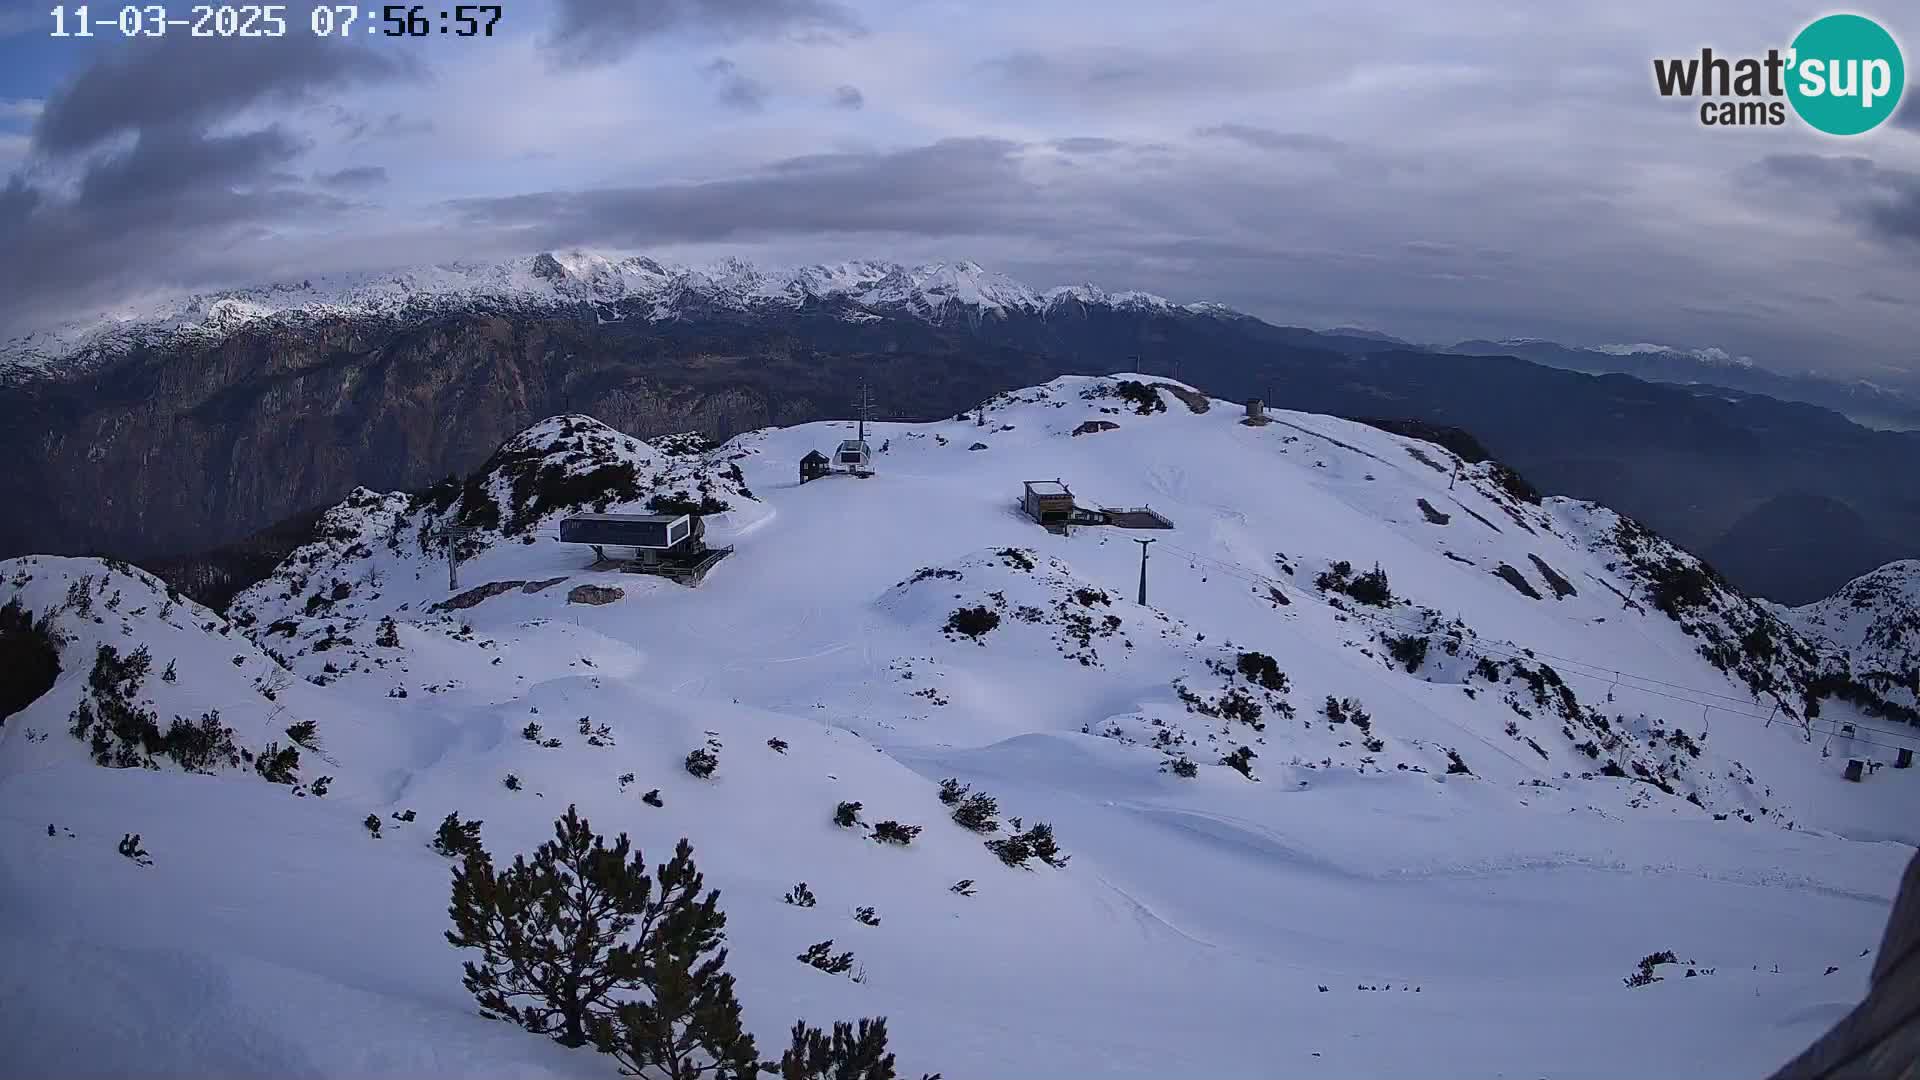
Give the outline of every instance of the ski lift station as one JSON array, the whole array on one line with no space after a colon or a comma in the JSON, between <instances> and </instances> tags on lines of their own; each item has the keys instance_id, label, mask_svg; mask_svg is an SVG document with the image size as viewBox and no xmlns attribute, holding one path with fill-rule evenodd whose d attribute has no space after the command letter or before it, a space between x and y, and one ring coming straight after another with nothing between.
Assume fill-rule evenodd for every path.
<instances>
[{"instance_id":1,"label":"ski lift station","mask_svg":"<svg viewBox=\"0 0 1920 1080\"><path fill-rule=\"evenodd\" d=\"M869 471L871 463L871 449L863 438L842 441L834 456L835 465L856 473Z\"/></svg>"},{"instance_id":2,"label":"ski lift station","mask_svg":"<svg viewBox=\"0 0 1920 1080\"><path fill-rule=\"evenodd\" d=\"M663 576L696 586L714 564L733 552L732 546L713 550L706 545L704 524L699 516L687 514L650 514L646 515L592 514L564 518L560 523L560 541L592 546L596 556L595 569L612 569ZM608 556L607 549L631 549L633 556L625 559Z\"/></svg>"},{"instance_id":3,"label":"ski lift station","mask_svg":"<svg viewBox=\"0 0 1920 1080\"><path fill-rule=\"evenodd\" d=\"M1052 532L1066 533L1073 525L1092 526L1109 526L1128 529L1170 529L1174 527L1172 521L1149 507L1119 508L1083 508L1076 505L1072 492L1064 482L1057 479L1050 481L1024 481L1021 503L1022 510L1036 522Z\"/></svg>"}]
</instances>

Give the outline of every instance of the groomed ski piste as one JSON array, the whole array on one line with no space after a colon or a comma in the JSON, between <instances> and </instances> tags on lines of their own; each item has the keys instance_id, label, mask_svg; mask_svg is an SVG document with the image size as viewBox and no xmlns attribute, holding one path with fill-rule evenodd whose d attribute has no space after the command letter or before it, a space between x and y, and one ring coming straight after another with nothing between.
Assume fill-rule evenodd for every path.
<instances>
[{"instance_id":1,"label":"groomed ski piste","mask_svg":"<svg viewBox=\"0 0 1920 1080\"><path fill-rule=\"evenodd\" d=\"M762 1050L776 1057L790 1025L885 1014L903 1075L988 1076L1762 1076L1811 1042L1862 996L1894 888L1920 834L1920 769L1842 779L1851 757L1887 764L1920 730L1828 698L1809 716L1800 692L1824 658L1767 606L1734 594L1680 551L1599 506L1528 494L1494 466L1353 422L1278 410L1249 425L1241 407L1146 374L1062 378L946 422L868 425L875 475L798 482L797 460L853 436L851 422L752 432L713 449L685 439L639 441L580 416L536 424L469 481L415 496L359 491L322 519L315 539L220 617L128 565L45 556L0 562L0 592L65 636L58 684L0 728L0 1074L613 1076L612 1060L479 1017L445 939L451 862L428 847L441 817L477 818L496 861L534 849L568 805L660 862L684 835L728 916L729 965ZM289 725L317 722L289 784L251 766L101 768L74 713L122 691L89 685L100 645L149 653L148 672L121 696L166 723L212 712L256 762L286 749ZM590 571L591 551L558 541L558 520L577 511L643 512L654 495L708 504L707 542L735 547L697 589L636 573ZM1007 867L938 798L944 777L995 796L1002 818L1052 824L1068 862ZM1020 510L1023 481L1060 479L1085 507L1151 507L1175 528L1043 530ZM437 529L476 526L452 595ZM855 979L796 962L824 939L856 955ZM924 827L909 846L875 843L868 827L886 819ZM1393 598L1382 607L1352 595L1377 564ZM1668 950L1651 985L1626 987L1642 957ZM151 866L115 853L126 833L139 833ZM702 747L719 757L706 780L683 766ZM831 820L842 801L862 803L859 828ZM1141 607L1139 539L1152 539ZM803 881L818 906L782 902Z\"/></svg>"}]
</instances>

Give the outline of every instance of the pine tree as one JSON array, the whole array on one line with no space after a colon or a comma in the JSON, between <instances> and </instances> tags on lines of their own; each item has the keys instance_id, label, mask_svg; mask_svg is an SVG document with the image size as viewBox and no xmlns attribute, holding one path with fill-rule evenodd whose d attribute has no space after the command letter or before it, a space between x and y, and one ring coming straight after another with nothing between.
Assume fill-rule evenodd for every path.
<instances>
[{"instance_id":1,"label":"pine tree","mask_svg":"<svg viewBox=\"0 0 1920 1080\"><path fill-rule=\"evenodd\" d=\"M482 961L464 963L464 985L478 998L483 1016L507 1020L572 1047L586 1044L596 1014L610 1009L613 990L639 988L645 967L641 946L621 941L644 918L648 930L664 914L664 905L653 901L653 881L623 833L609 849L571 805L555 826L555 838L538 848L530 865L523 855L498 873L485 849L470 850L454 876L449 912L455 927L445 935L455 947L480 949Z\"/></svg>"},{"instance_id":2,"label":"pine tree","mask_svg":"<svg viewBox=\"0 0 1920 1080\"><path fill-rule=\"evenodd\" d=\"M744 1031L732 976L725 972L724 915L718 908L718 891L706 892L687 840L680 840L673 858L649 876L644 859L623 833L609 848L572 806L555 824L555 838L499 873L484 850L469 851L454 880L449 912L455 927L445 936L455 946L482 950L482 962L464 964L464 982L489 1018L509 1020L570 1047L588 1044L614 1057L630 1075L656 1075L682 1080L711 1076L716 1080L757 1076L760 1070L751 1036Z\"/></svg>"},{"instance_id":3,"label":"pine tree","mask_svg":"<svg viewBox=\"0 0 1920 1080\"><path fill-rule=\"evenodd\" d=\"M845 1022L835 1022L831 1036L819 1029L808 1027L804 1020L796 1021L792 1033L792 1045L783 1054L778 1066L781 1080L895 1080L895 1056L888 1052L885 1017L858 1020L858 1027Z\"/></svg>"},{"instance_id":4,"label":"pine tree","mask_svg":"<svg viewBox=\"0 0 1920 1080\"><path fill-rule=\"evenodd\" d=\"M639 958L650 999L618 1002L610 1014L597 1015L590 1034L597 1048L613 1056L628 1075L659 1075L675 1080L691 1080L711 1074L717 1078L754 1077L760 1072L753 1037L744 1030L733 976L723 971L728 951L722 946L726 917L718 908L718 890L708 892L702 900L703 877L692 862L690 843L681 840L672 861L658 867L659 896L645 911Z\"/></svg>"},{"instance_id":5,"label":"pine tree","mask_svg":"<svg viewBox=\"0 0 1920 1080\"><path fill-rule=\"evenodd\" d=\"M467 853L481 850L480 830L483 823L479 820L461 822L456 813L451 811L439 826L432 846L437 853L450 857L464 857Z\"/></svg>"}]
</instances>

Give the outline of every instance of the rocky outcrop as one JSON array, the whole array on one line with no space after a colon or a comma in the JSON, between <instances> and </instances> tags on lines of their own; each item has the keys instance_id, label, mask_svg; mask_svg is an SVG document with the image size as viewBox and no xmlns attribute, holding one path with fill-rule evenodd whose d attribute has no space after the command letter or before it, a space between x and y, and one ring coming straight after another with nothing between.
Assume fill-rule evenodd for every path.
<instances>
[{"instance_id":1,"label":"rocky outcrop","mask_svg":"<svg viewBox=\"0 0 1920 1080\"><path fill-rule=\"evenodd\" d=\"M603 587L591 585L579 585L568 592L568 603L597 606L604 606L624 599L625 591L618 587Z\"/></svg>"}]
</instances>

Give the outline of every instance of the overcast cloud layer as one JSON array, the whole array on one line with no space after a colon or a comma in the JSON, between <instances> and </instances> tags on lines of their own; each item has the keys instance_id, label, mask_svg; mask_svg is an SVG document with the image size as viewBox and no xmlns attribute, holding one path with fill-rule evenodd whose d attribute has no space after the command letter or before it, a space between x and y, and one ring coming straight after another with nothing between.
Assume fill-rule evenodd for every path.
<instances>
[{"instance_id":1,"label":"overcast cloud layer","mask_svg":"<svg viewBox=\"0 0 1920 1080\"><path fill-rule=\"evenodd\" d=\"M507 6L494 39L313 38L298 3L285 40L49 39L45 6L0 0L0 334L101 311L155 293L458 258L489 258L576 245L691 260L738 254L770 261L969 258L1043 286L1080 280L1227 303L1283 323L1366 325L1420 340L1515 336L1722 346L1779 367L1913 374L1920 332L1920 100L1871 136L1834 140L1802 128L1703 129L1692 105L1654 94L1650 59L1698 52L1763 53L1826 9L1778 0L1624 1L1602 5L1374 0L999 3L994 0L580 0ZM1909 43L1909 67L1920 64L1920 19L1901 9L1872 13Z\"/></svg>"}]
</instances>

